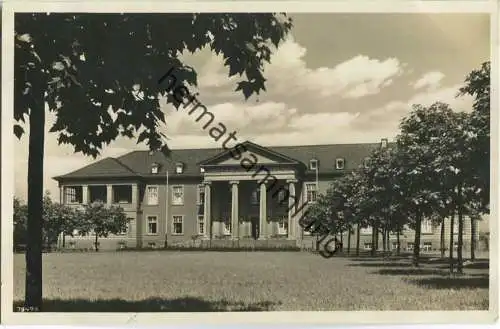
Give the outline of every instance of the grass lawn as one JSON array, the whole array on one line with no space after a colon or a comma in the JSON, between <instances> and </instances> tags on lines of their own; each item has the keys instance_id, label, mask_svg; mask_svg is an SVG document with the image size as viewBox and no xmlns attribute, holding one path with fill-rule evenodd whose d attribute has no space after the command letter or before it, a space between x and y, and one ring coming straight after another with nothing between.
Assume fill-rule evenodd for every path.
<instances>
[{"instance_id":1,"label":"grass lawn","mask_svg":"<svg viewBox=\"0 0 500 329\"><path fill-rule=\"evenodd\" d=\"M419 269L412 268L409 259L391 260L365 257L355 258L336 257L329 259L303 252L196 252L152 251L148 252L57 253L44 255L44 310L66 312L74 311L91 312L120 311L134 312L149 311L234 311L359 310L488 310L488 260L482 260L465 268L466 276L452 279L447 273L447 264L425 260ZM17 254L14 259L14 299L17 306L24 296L24 277L25 273L24 256Z\"/></svg>"}]
</instances>

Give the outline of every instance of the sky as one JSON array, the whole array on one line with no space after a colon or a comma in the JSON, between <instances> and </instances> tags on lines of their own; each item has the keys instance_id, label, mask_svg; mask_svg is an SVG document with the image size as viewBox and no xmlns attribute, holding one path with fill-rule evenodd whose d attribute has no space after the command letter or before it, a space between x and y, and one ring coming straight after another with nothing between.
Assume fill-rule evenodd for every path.
<instances>
[{"instance_id":1,"label":"sky","mask_svg":"<svg viewBox=\"0 0 500 329\"><path fill-rule=\"evenodd\" d=\"M489 16L485 14L293 14L294 26L291 33L275 52L264 71L267 92L246 101L241 93L234 91L237 80L228 78L228 72L221 59L205 49L194 55L182 56L198 71L199 93L198 100L214 113L217 121L225 124L229 131L237 131L238 141L249 140L264 146L377 142L383 138L394 139L398 133L399 122L411 109L412 104L429 105L437 101L447 102L457 111L471 111L472 100L468 97L457 98L456 94L468 73L490 58L490 37ZM44 188L57 197L59 188L52 177L70 172L105 157L119 156L134 150L145 150L146 146L124 138L118 139L105 148L97 159L74 153L71 146L58 146L57 135L47 132L55 118L49 115L46 127ZM181 148L220 147L186 111L176 111L164 105L167 124L161 129L167 134L171 149ZM16 142L15 161L15 195L26 200L27 180L28 138L24 136Z\"/></svg>"}]
</instances>

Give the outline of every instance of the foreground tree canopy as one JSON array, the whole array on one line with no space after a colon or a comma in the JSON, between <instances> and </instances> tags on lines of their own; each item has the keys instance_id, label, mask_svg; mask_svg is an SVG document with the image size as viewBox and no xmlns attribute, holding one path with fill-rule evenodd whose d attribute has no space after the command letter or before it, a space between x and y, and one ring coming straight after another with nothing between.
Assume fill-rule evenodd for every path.
<instances>
[{"instance_id":1,"label":"foreground tree canopy","mask_svg":"<svg viewBox=\"0 0 500 329\"><path fill-rule=\"evenodd\" d=\"M223 56L225 65L229 68L229 76L238 75L243 76L238 86L246 98L265 89L265 79L263 75L263 64L270 61L271 52L287 34L291 27L291 19L284 14L140 14L17 14L15 22L15 119L21 122L31 107L47 102L51 111L57 111L57 119L50 131L59 133L59 142L73 144L76 152L96 156L102 146L121 135L130 137L137 136L139 142L144 141L150 148L168 150L165 137L157 128L159 124L165 122L165 118L159 106L158 95L164 91L157 81L169 69L175 66L178 83L188 86L197 86L197 75L195 69L181 62L179 55L185 51L194 52L206 47ZM18 137L23 133L21 125L16 125L14 130ZM168 97L169 102L175 103L174 98Z\"/></svg>"},{"instance_id":2,"label":"foreground tree canopy","mask_svg":"<svg viewBox=\"0 0 500 329\"><path fill-rule=\"evenodd\" d=\"M159 103L160 96L167 96L167 101L178 107L179 103L170 94L166 95L158 80L171 68L175 66L177 82L187 88L197 87L197 75L195 69L183 63L179 56L186 51L195 52L205 47L222 56L231 76L240 75L241 79L236 87L246 98L265 89L264 63L270 61L272 51L286 36L292 26L291 19L284 14L263 13L179 14L120 14L18 13L15 17L15 57L14 114L14 133L19 138L24 134L23 122L29 117L28 202L26 269L26 307L42 310L42 250L43 170L45 119L45 106L57 116L49 131L58 134L58 143L74 145L74 151L96 157L104 146L120 136L136 138L138 143L143 142L152 150L169 151L165 135L158 129L166 120Z\"/></svg>"}]
</instances>

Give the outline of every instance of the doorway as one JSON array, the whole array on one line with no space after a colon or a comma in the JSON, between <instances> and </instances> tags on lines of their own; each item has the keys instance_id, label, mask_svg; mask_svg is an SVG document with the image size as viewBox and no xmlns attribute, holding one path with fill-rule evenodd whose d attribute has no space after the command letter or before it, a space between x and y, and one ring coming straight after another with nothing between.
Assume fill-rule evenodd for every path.
<instances>
[{"instance_id":1,"label":"doorway","mask_svg":"<svg viewBox=\"0 0 500 329\"><path fill-rule=\"evenodd\" d=\"M257 217L251 217L251 221L250 219L251 225L251 235L253 239L257 240L259 237L260 228L259 227L259 218Z\"/></svg>"}]
</instances>

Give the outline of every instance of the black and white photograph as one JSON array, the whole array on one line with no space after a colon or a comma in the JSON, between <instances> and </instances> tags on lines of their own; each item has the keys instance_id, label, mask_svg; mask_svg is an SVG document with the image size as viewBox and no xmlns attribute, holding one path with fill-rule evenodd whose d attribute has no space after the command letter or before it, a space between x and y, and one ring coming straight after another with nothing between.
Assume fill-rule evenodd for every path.
<instances>
[{"instance_id":1,"label":"black and white photograph","mask_svg":"<svg viewBox=\"0 0 500 329\"><path fill-rule=\"evenodd\" d=\"M498 240L497 233L498 170L498 42L497 3L482 1L466 4L412 2L361 7L351 11L328 2L297 3L236 1L168 3L74 2L25 4L7 1L2 6L2 314L12 323L97 323L119 319L141 323L141 314L156 312L148 321L169 319L169 314L190 313L194 322L235 321L277 321L283 323L371 323L380 312L379 322L492 322L498 316ZM349 315L351 311L370 311L368 316ZM386 311L409 311L407 317Z\"/></svg>"}]
</instances>

